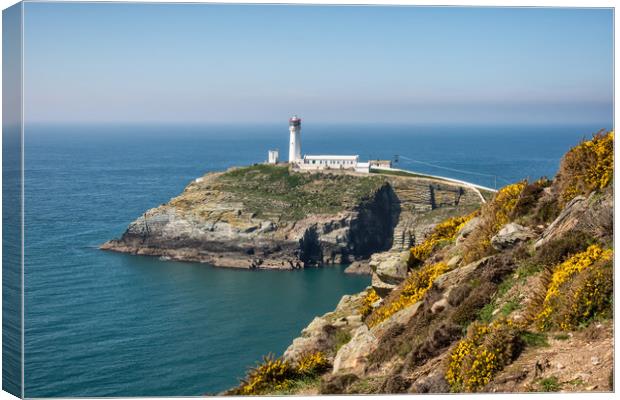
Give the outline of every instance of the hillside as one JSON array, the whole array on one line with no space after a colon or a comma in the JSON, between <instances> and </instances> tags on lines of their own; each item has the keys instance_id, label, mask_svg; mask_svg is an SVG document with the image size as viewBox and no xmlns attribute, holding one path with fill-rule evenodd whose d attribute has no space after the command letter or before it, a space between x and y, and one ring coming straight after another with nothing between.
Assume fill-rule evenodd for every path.
<instances>
[{"instance_id":1,"label":"hillside","mask_svg":"<svg viewBox=\"0 0 620 400\"><path fill-rule=\"evenodd\" d=\"M268 357L248 372L246 378L227 394L296 394L415 393L549 391L613 391L613 132L601 133L570 150L563 158L556 178L552 181L542 178L533 182L521 181L503 188L477 211L451 216L438 224L406 252L384 252L373 255L370 262L373 272L372 286L354 296L344 296L334 311L314 319L293 342L280 358Z\"/></svg>"},{"instance_id":2,"label":"hillside","mask_svg":"<svg viewBox=\"0 0 620 400\"><path fill-rule=\"evenodd\" d=\"M378 174L358 174L338 171L314 173L294 172L286 165L255 165L205 175L188 185L182 193L165 204L149 210L130 224L121 237L102 244L102 249L141 255L159 256L171 259L204 262L223 267L289 269L310 266L366 260L370 255L395 247L405 249L430 226L446 216L459 214L478 207L481 200L471 189L447 182L417 177L395 177Z\"/></svg>"}]
</instances>

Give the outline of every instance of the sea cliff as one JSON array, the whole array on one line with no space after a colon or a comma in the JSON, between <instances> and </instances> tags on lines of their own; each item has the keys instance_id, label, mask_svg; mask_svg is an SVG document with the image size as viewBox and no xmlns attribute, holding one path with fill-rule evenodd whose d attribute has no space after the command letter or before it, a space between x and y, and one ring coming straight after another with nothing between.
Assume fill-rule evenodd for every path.
<instances>
[{"instance_id":1,"label":"sea cliff","mask_svg":"<svg viewBox=\"0 0 620 400\"><path fill-rule=\"evenodd\" d=\"M365 291L343 298L332 312L314 318L279 358L267 357L256 367L249 370L244 380L227 394L356 394L389 393L613 391L613 132L601 132L568 151L554 180L521 181L504 187L476 211L451 216L436 224L405 251L378 252L371 257L372 283Z\"/></svg>"},{"instance_id":2,"label":"sea cliff","mask_svg":"<svg viewBox=\"0 0 620 400\"><path fill-rule=\"evenodd\" d=\"M422 177L375 174L358 174L340 171L305 173L292 171L287 165L255 165L250 167L234 168L224 172L209 173L189 184L182 193L165 204L147 211L130 224L121 237L102 244L101 249L141 255L159 256L177 260L203 262L222 267L288 269L369 259L372 254L392 249L405 250L431 226L446 216L465 213L481 205L479 195L467 187L444 181Z\"/></svg>"}]
</instances>

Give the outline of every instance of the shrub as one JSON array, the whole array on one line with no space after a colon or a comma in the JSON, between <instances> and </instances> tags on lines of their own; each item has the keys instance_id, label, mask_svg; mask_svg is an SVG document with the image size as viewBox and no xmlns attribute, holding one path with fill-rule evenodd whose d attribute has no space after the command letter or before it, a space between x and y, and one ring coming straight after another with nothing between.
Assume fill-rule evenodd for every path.
<instances>
[{"instance_id":1,"label":"shrub","mask_svg":"<svg viewBox=\"0 0 620 400\"><path fill-rule=\"evenodd\" d=\"M581 231L569 231L558 238L544 244L536 253L532 261L535 264L543 266L552 266L564 261L570 256L583 251L587 249L590 245L594 244L595 240L591 235Z\"/></svg>"},{"instance_id":2,"label":"shrub","mask_svg":"<svg viewBox=\"0 0 620 400\"><path fill-rule=\"evenodd\" d=\"M315 352L310 352L302 354L299 358L296 365L296 370L297 374L307 377L313 377L323 373L327 371L330 367L330 363L322 352L319 351Z\"/></svg>"},{"instance_id":3,"label":"shrub","mask_svg":"<svg viewBox=\"0 0 620 400\"><path fill-rule=\"evenodd\" d=\"M279 358L274 358L271 354L262 358L264 361L248 371L246 378L242 382L240 386L234 394L245 395L256 395L264 393L271 390L285 390L292 382L297 377L294 369L290 363Z\"/></svg>"},{"instance_id":4,"label":"shrub","mask_svg":"<svg viewBox=\"0 0 620 400\"><path fill-rule=\"evenodd\" d=\"M467 297L467 298L456 307L451 319L454 323L466 328L474 320L479 319L486 322L490 322L494 318L492 314L495 308L495 304L492 300L494 293L497 289L497 286L491 282L485 282L470 291L472 292Z\"/></svg>"},{"instance_id":5,"label":"shrub","mask_svg":"<svg viewBox=\"0 0 620 400\"><path fill-rule=\"evenodd\" d=\"M565 330L572 328L588 320L597 314L606 312L611 307L611 295L613 291L613 273L611 264L612 250L602 248L595 244L590 246L584 251L576 254L553 268L551 277L541 309L536 318L540 330L555 327Z\"/></svg>"},{"instance_id":6,"label":"shrub","mask_svg":"<svg viewBox=\"0 0 620 400\"><path fill-rule=\"evenodd\" d=\"M537 205L534 211L533 223L535 224L548 223L552 222L560 214L561 208L556 196L548 196L541 199Z\"/></svg>"},{"instance_id":7,"label":"shrub","mask_svg":"<svg viewBox=\"0 0 620 400\"><path fill-rule=\"evenodd\" d=\"M465 224L475 216L476 212L463 216L450 218L440 223L434 227L432 231L425 239L422 243L411 248L408 263L408 268L414 268L423 264L424 262L441 244L453 241L460 230Z\"/></svg>"},{"instance_id":8,"label":"shrub","mask_svg":"<svg viewBox=\"0 0 620 400\"><path fill-rule=\"evenodd\" d=\"M490 244L491 237L495 235L504 225L511 221L514 209L527 182L524 181L506 186L499 190L490 202L484 205L480 214L481 221L478 227L466 240L464 258L465 262L472 262L490 254L491 247Z\"/></svg>"},{"instance_id":9,"label":"shrub","mask_svg":"<svg viewBox=\"0 0 620 400\"><path fill-rule=\"evenodd\" d=\"M457 343L450 355L449 362L445 377L453 392L475 392L487 385L496 373L500 371L516 357L521 348L520 334L520 328L509 319L498 319L489 325L478 323L474 323L469 327L467 336Z\"/></svg>"},{"instance_id":10,"label":"shrub","mask_svg":"<svg viewBox=\"0 0 620 400\"><path fill-rule=\"evenodd\" d=\"M358 310L362 317L366 317L372 312L373 308L373 304L381 299L373 288L371 288L362 299L362 303Z\"/></svg>"},{"instance_id":11,"label":"shrub","mask_svg":"<svg viewBox=\"0 0 620 400\"><path fill-rule=\"evenodd\" d=\"M230 394L237 395L258 395L276 392L286 391L296 384L297 381L313 378L325 372L329 369L330 365L325 355L321 352L309 352L301 355L295 366L281 358L275 358L271 354L263 357L263 362L248 371L246 378L242 380L240 386L230 392Z\"/></svg>"},{"instance_id":12,"label":"shrub","mask_svg":"<svg viewBox=\"0 0 620 400\"><path fill-rule=\"evenodd\" d=\"M608 132L600 131L593 135L591 140L583 141L572 149L563 157L558 174L557 183L561 201L565 204L578 195L586 195L596 190L602 189L609 185L613 180L613 151L614 131Z\"/></svg>"},{"instance_id":13,"label":"shrub","mask_svg":"<svg viewBox=\"0 0 620 400\"><path fill-rule=\"evenodd\" d=\"M434 280L448 270L448 267L444 262L424 266L417 270L413 270L403 283L400 291L398 297L387 302L376 309L372 313L366 321L369 327L374 326L385 320L399 311L421 300L425 293L432 287Z\"/></svg>"},{"instance_id":14,"label":"shrub","mask_svg":"<svg viewBox=\"0 0 620 400\"><path fill-rule=\"evenodd\" d=\"M488 323L493 319L493 313L495 309L496 305L495 302L491 302L487 304L479 311L478 315L478 319L483 322Z\"/></svg>"},{"instance_id":15,"label":"shrub","mask_svg":"<svg viewBox=\"0 0 620 400\"><path fill-rule=\"evenodd\" d=\"M566 310L560 310L560 314L565 314L569 326L576 326L588 321L597 316L608 317L611 313L613 298L613 266L611 260L605 260L598 262L581 273L570 287L569 292L572 297L571 308Z\"/></svg>"},{"instance_id":16,"label":"shrub","mask_svg":"<svg viewBox=\"0 0 620 400\"><path fill-rule=\"evenodd\" d=\"M544 189L550 185L551 181L543 177L530 184L526 184L519 196L512 212L514 218L521 217L533 213L542 194Z\"/></svg>"}]
</instances>

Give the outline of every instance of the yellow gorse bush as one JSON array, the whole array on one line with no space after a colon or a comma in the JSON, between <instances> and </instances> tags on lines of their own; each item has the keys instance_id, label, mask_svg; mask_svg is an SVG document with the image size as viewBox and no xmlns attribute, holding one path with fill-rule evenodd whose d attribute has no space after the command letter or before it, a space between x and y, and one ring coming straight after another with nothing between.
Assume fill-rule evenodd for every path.
<instances>
[{"instance_id":1,"label":"yellow gorse bush","mask_svg":"<svg viewBox=\"0 0 620 400\"><path fill-rule=\"evenodd\" d=\"M421 243L411 248L408 262L408 266L411 268L421 265L441 243L453 241L460 230L466 223L474 217L476 213L472 213L468 215L450 218L442 222L435 226L429 236Z\"/></svg>"},{"instance_id":2,"label":"yellow gorse bush","mask_svg":"<svg viewBox=\"0 0 620 400\"><path fill-rule=\"evenodd\" d=\"M593 191L605 188L613 181L613 151L614 131L606 133L600 132L594 135L591 140L582 142L573 148L565 155L560 168L560 188L562 201L567 202L576 196L582 194L588 194Z\"/></svg>"},{"instance_id":3,"label":"yellow gorse bush","mask_svg":"<svg viewBox=\"0 0 620 400\"><path fill-rule=\"evenodd\" d=\"M246 379L242 380L242 383L238 391L240 395L255 395L263 393L269 390L283 390L287 388L295 377L295 371L290 363L279 358L275 358L271 355L263 357L263 362L248 372Z\"/></svg>"},{"instance_id":4,"label":"yellow gorse bush","mask_svg":"<svg viewBox=\"0 0 620 400\"><path fill-rule=\"evenodd\" d=\"M432 286L435 279L447 271L448 267L444 262L424 266L417 270L413 270L404 282L401 290L397 298L382 305L375 309L367 320L367 324L371 327L376 325L387 319L399 311L421 300L424 295Z\"/></svg>"},{"instance_id":5,"label":"yellow gorse bush","mask_svg":"<svg viewBox=\"0 0 620 400\"><path fill-rule=\"evenodd\" d=\"M576 254L560 264L554 267L550 282L543 302L542 309L538 314L536 318L540 329L548 329L558 322L559 328L563 330L568 330L580 321L589 317L596 311L596 306L606 294L602 289L607 283L601 268L597 269L573 294L564 287L574 278L587 269L591 268L600 261L611 260L613 253L611 249L604 249L596 244L590 246L584 251Z\"/></svg>"},{"instance_id":6,"label":"yellow gorse bush","mask_svg":"<svg viewBox=\"0 0 620 400\"><path fill-rule=\"evenodd\" d=\"M445 377L453 392L475 392L488 384L495 374L511 361L514 340L517 336L520 328L509 319L499 319L488 325L475 323L470 326L467 337L459 341L450 354L448 366Z\"/></svg>"},{"instance_id":7,"label":"yellow gorse bush","mask_svg":"<svg viewBox=\"0 0 620 400\"><path fill-rule=\"evenodd\" d=\"M491 239L503 226L511 221L513 212L526 185L524 181L505 186L498 191L490 202L484 205L480 213L481 222L475 231L469 236L465 245L465 249L464 258L465 262L473 262L489 254L491 246Z\"/></svg>"},{"instance_id":8,"label":"yellow gorse bush","mask_svg":"<svg viewBox=\"0 0 620 400\"><path fill-rule=\"evenodd\" d=\"M372 305L376 302L381 299L373 288L371 288L362 299L362 303L358 310L362 317L365 317L370 314L373 309Z\"/></svg>"},{"instance_id":9,"label":"yellow gorse bush","mask_svg":"<svg viewBox=\"0 0 620 400\"><path fill-rule=\"evenodd\" d=\"M611 260L603 262L598 262L586 271L585 277L572 295L572 303L570 313L565 321L566 325L576 325L595 316L607 313L611 314L612 309L613 287L613 264Z\"/></svg>"},{"instance_id":10,"label":"yellow gorse bush","mask_svg":"<svg viewBox=\"0 0 620 400\"><path fill-rule=\"evenodd\" d=\"M297 374L304 376L315 376L326 371L330 366L330 364L324 353L318 351L314 352L309 352L301 355L296 365L296 370Z\"/></svg>"},{"instance_id":11,"label":"yellow gorse bush","mask_svg":"<svg viewBox=\"0 0 620 400\"><path fill-rule=\"evenodd\" d=\"M281 358L275 358L271 355L263 357L263 362L250 370L241 384L232 394L247 395L259 395L288 389L295 380L307 377L313 377L328 370L330 366L329 362L326 357L321 351L303 353L294 366Z\"/></svg>"},{"instance_id":12,"label":"yellow gorse bush","mask_svg":"<svg viewBox=\"0 0 620 400\"><path fill-rule=\"evenodd\" d=\"M503 187L499 190L492 202L494 206L493 225L493 229L496 233L501 227L510 222L510 217L519 199L521 193L526 185L526 182L520 182Z\"/></svg>"}]
</instances>

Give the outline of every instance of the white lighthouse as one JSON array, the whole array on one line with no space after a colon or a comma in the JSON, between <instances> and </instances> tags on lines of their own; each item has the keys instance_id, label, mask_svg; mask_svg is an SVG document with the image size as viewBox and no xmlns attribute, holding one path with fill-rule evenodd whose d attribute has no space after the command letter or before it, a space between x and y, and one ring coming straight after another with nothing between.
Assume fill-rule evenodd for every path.
<instances>
[{"instance_id":1,"label":"white lighthouse","mask_svg":"<svg viewBox=\"0 0 620 400\"><path fill-rule=\"evenodd\" d=\"M289 145L289 163L295 163L301 161L301 119L295 115L289 119L290 142Z\"/></svg>"}]
</instances>

